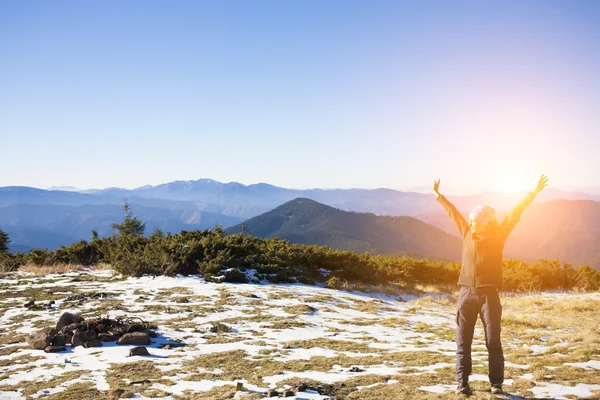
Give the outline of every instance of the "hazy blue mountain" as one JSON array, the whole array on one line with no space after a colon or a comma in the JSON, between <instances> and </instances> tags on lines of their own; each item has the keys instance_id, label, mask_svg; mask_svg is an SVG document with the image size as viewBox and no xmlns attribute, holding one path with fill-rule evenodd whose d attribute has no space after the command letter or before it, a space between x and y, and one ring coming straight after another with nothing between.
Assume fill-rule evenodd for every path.
<instances>
[{"instance_id":1,"label":"hazy blue mountain","mask_svg":"<svg viewBox=\"0 0 600 400\"><path fill-rule=\"evenodd\" d=\"M64 191L77 192L81 192L81 190L75 187L69 186L53 186L49 188L46 190L55 191Z\"/></svg>"},{"instance_id":2,"label":"hazy blue mountain","mask_svg":"<svg viewBox=\"0 0 600 400\"><path fill-rule=\"evenodd\" d=\"M405 255L446 260L460 260L461 244L459 239L412 217L389 217L366 213L348 212L324 205L310 199L298 198L281 205L273 210L244 222L243 227L252 235L260 237L279 237L300 244L313 244L326 245L336 248L385 255ZM242 230L242 225L237 225L226 230L227 233L236 233Z\"/></svg>"},{"instance_id":3,"label":"hazy blue mountain","mask_svg":"<svg viewBox=\"0 0 600 400\"><path fill-rule=\"evenodd\" d=\"M61 205L17 204L8 206L0 207L0 221L2 229L8 233L11 239L11 250L21 246L47 248L52 249L81 239L90 240L92 228L97 230L102 237L112 234L111 224L122 221L124 215L122 205L100 204L75 206ZM240 222L239 218L210 213L200 210L191 210L159 208L140 205L135 203L131 203L133 213L146 223L146 232L149 234L156 229L160 229L165 232L178 232L183 229L187 230L213 228L215 225L230 226Z\"/></svg>"},{"instance_id":4,"label":"hazy blue mountain","mask_svg":"<svg viewBox=\"0 0 600 400\"><path fill-rule=\"evenodd\" d=\"M413 216L434 212L440 209L432 194L400 191L389 189L309 189L305 190L287 189L263 183L246 185L235 182L223 183L209 179L201 179L193 181L177 181L154 186L145 186L135 189L123 189L113 188L94 191L93 195L106 195L119 198L128 197L136 197L150 199L163 199L193 202L200 208L207 211L244 218L250 218L268 211L286 202L299 197L309 198L321 203L347 211L370 212L378 215ZM525 193L508 195L498 192L485 192L479 195L463 196L447 196L460 207L469 209L480 204L493 204L500 210L510 209ZM567 192L554 189L548 189L541 193L537 201L540 202L561 199L593 200L600 201L600 196L595 196L580 192Z\"/></svg>"},{"instance_id":5,"label":"hazy blue mountain","mask_svg":"<svg viewBox=\"0 0 600 400\"><path fill-rule=\"evenodd\" d=\"M126 198L149 224L149 228L158 227L164 230L176 231L182 227L186 229L210 227L217 223L226 227L267 212L298 197L307 198L341 210L393 216L415 216L452 234L454 229L432 194L405 192L388 189L317 189L303 190L287 189L263 183L246 185L235 182L223 183L208 179L193 181L177 181L155 186L146 185L135 189L113 188L80 192L57 190L45 190L26 187L0 187L0 226L6 226L8 220L16 221L9 226L13 229L50 232L68 237L87 238L92 228L105 232L111 224L121 218L120 210ZM501 214L516 204L523 194L508 195L497 192L484 192L476 196L447 196L460 210L466 213L473 207L480 204L490 204ZM547 189L539 195L534 205L558 199L600 201L600 197L581 192L570 192L553 189ZM27 213L38 216L32 221L26 218L14 208L3 208L28 205ZM50 241L27 241L45 247L51 245ZM45 206L61 206L51 208Z\"/></svg>"},{"instance_id":6,"label":"hazy blue mountain","mask_svg":"<svg viewBox=\"0 0 600 400\"><path fill-rule=\"evenodd\" d=\"M9 252L26 252L34 248L43 248L54 249L80 240L79 237L60 234L60 233L37 228L32 230L28 229L14 228L7 229L3 227L4 230L8 232L11 240L9 244Z\"/></svg>"}]
</instances>

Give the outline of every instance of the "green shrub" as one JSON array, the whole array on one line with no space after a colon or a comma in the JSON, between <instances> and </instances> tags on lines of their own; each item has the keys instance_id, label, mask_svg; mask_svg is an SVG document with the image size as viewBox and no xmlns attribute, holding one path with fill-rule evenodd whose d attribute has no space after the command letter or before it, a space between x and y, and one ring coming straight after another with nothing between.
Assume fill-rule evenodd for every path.
<instances>
[{"instance_id":1,"label":"green shrub","mask_svg":"<svg viewBox=\"0 0 600 400\"><path fill-rule=\"evenodd\" d=\"M276 238L263 239L243 234L225 235L220 228L211 230L182 231L178 234L166 234L156 232L148 237L130 234L122 234L102 239L95 235L91 242L80 241L53 251L36 249L18 257L5 255L0 261L7 268L14 268L20 264L51 265L58 263L93 265L97 263L109 263L119 272L131 276L151 275L201 274L208 280L223 276L225 282L248 282L246 271L250 269L256 270L256 279L279 283L294 283L321 284L333 287L355 287L393 283L408 286L422 284L448 286L457 284L461 262L448 263L407 257L374 256L367 253L362 254L315 245L300 245ZM600 290L600 272L588 266L577 267L554 260L540 260L528 263L521 260L506 259L504 263L504 291L532 291L565 289Z\"/></svg>"}]
</instances>

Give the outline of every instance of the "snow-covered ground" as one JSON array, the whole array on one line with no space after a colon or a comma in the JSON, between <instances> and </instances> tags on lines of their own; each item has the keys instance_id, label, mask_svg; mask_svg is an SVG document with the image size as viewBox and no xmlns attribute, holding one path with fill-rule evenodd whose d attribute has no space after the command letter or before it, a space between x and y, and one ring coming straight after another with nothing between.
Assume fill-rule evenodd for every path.
<instances>
[{"instance_id":1,"label":"snow-covered ground","mask_svg":"<svg viewBox=\"0 0 600 400\"><path fill-rule=\"evenodd\" d=\"M335 398L377 398L376 390L414 391L416 398L434 398L453 391L455 315L450 304L414 300L408 301L382 295L344 292L315 286L293 285L207 283L200 277L160 277L124 278L109 271L88 271L38 277L21 274L0 280L0 287L5 295L0 298L0 398L14 399L46 397L68 392L73 385L83 382L98 392L115 394L119 388L138 398L187 398L241 382L244 388L234 394L235 398L263 399L269 389L292 387L294 382L307 381L313 386L295 394L297 399L329 399L333 388L345 388ZM130 347L107 343L101 348L67 347L67 352L49 354L25 347L24 336L41 328L52 328L65 310L85 316L138 317L158 326L159 336L148 346L151 357L128 357ZM519 395L539 398L600 397L600 355L598 349L587 358L548 367L547 372L550 377L554 368L568 368L583 377L583 382L566 382L558 377L548 378L529 365L507 362L506 390ZM478 324L473 350L474 372L470 381L489 385L484 372L487 362L482 329ZM505 352L517 351L535 355L550 352L552 348L513 338L505 342ZM56 301L51 310L29 311L22 305L33 296L38 290L37 300L51 294ZM79 293L104 293L104 297L87 300L81 304L64 301L75 291ZM230 328L230 332L212 333L209 329L217 321ZM578 298L597 302L599 294L577 294ZM548 301L558 301L569 294L551 294L544 297ZM140 375L124 377L115 372L129 369ZM220 397L216 393L211 399L230 398L231 392Z\"/></svg>"}]
</instances>

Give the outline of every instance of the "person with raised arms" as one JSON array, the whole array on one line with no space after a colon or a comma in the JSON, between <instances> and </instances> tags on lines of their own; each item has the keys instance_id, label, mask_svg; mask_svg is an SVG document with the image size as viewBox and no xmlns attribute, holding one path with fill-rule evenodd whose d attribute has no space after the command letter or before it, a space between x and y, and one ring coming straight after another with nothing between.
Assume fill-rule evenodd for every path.
<instances>
[{"instance_id":1,"label":"person with raised arms","mask_svg":"<svg viewBox=\"0 0 600 400\"><path fill-rule=\"evenodd\" d=\"M445 209L460 233L462 240L462 264L458 282L459 290L456 318L457 327L456 332L456 378L458 385L456 393L470 395L472 391L468 382L472 369L471 347L478 314L481 318L485 333L485 341L488 352L489 378L491 385L491 393L501 394L504 377L504 358L501 341L501 320L502 308L498 292L502 287L502 255L505 243L510 233L519 221L523 211L547 185L548 177L542 175L535 190L527 194L499 224L493 207L483 205L477 206L470 212L468 222L450 201L439 192L440 180L434 181L434 190L437 200Z\"/></svg>"}]
</instances>

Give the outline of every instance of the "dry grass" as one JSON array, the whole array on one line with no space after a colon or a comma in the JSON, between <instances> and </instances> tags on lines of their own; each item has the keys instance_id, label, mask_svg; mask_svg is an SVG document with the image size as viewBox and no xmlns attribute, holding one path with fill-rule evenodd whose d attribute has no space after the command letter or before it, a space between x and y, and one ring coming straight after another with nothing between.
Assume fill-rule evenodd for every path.
<instances>
[{"instance_id":1,"label":"dry grass","mask_svg":"<svg viewBox=\"0 0 600 400\"><path fill-rule=\"evenodd\" d=\"M299 305L287 306L283 307L283 311L284 311L290 314L299 315L308 314L312 314L318 311L318 309L307 305L305 304L297 304Z\"/></svg>"},{"instance_id":2,"label":"dry grass","mask_svg":"<svg viewBox=\"0 0 600 400\"><path fill-rule=\"evenodd\" d=\"M425 295L418 298L409 302L410 304L420 308L433 308L438 309L441 307L444 309L455 309L457 301L457 296L453 295L441 296L429 296Z\"/></svg>"},{"instance_id":3,"label":"dry grass","mask_svg":"<svg viewBox=\"0 0 600 400\"><path fill-rule=\"evenodd\" d=\"M136 393L144 394L144 391L148 390L150 386L161 379L165 374L157 369L154 362L149 360L130 363L116 364L112 364L110 369L106 372L106 378L111 388L112 392L116 394L120 397L131 397ZM140 382L140 385L132 385L131 382Z\"/></svg>"},{"instance_id":4,"label":"dry grass","mask_svg":"<svg viewBox=\"0 0 600 400\"><path fill-rule=\"evenodd\" d=\"M185 400L189 399L200 400L222 400L233 399L236 393L236 389L233 385L216 386L210 390L203 393L193 393L190 391L185 391L183 396L175 396L174 398L178 400Z\"/></svg>"},{"instance_id":5,"label":"dry grass","mask_svg":"<svg viewBox=\"0 0 600 400\"><path fill-rule=\"evenodd\" d=\"M366 353L373 353L376 349L370 347L366 344L362 343L344 340L337 340L325 338L316 338L318 339L304 340L299 340L283 342L284 348L303 348L307 349L314 348L323 348L338 351L342 351Z\"/></svg>"},{"instance_id":6,"label":"dry grass","mask_svg":"<svg viewBox=\"0 0 600 400\"><path fill-rule=\"evenodd\" d=\"M50 400L60 400L83 399L105 400L109 400L119 398L115 396L111 396L106 392L98 391L93 384L82 382L77 382L67 387L64 391L45 397L45 399Z\"/></svg>"},{"instance_id":7,"label":"dry grass","mask_svg":"<svg viewBox=\"0 0 600 400\"><path fill-rule=\"evenodd\" d=\"M103 263L95 265L88 267L82 265L76 264L70 264L62 263L50 266L40 266L33 264L29 263L19 267L18 271L21 272L30 273L35 275L39 275L58 274L79 271L92 270L90 271L107 270L111 270L113 269L111 265Z\"/></svg>"},{"instance_id":8,"label":"dry grass","mask_svg":"<svg viewBox=\"0 0 600 400\"><path fill-rule=\"evenodd\" d=\"M416 284L411 288L417 292L423 293L442 294L453 293L457 291L457 285L453 283L447 284Z\"/></svg>"},{"instance_id":9,"label":"dry grass","mask_svg":"<svg viewBox=\"0 0 600 400\"><path fill-rule=\"evenodd\" d=\"M277 319L267 323L260 326L261 328L275 330L279 331L280 330L300 328L304 328L311 325L305 322L299 321L292 319Z\"/></svg>"}]
</instances>

